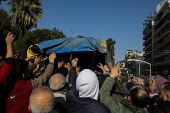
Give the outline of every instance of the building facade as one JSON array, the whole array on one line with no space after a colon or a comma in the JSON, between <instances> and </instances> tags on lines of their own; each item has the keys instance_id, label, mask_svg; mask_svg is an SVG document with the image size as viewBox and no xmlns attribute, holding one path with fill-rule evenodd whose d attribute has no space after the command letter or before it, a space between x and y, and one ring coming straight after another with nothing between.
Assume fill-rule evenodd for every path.
<instances>
[{"instance_id":1,"label":"building facade","mask_svg":"<svg viewBox=\"0 0 170 113\"><path fill-rule=\"evenodd\" d=\"M144 42L143 45L145 46L143 50L145 51L144 58L144 60L152 64L152 75L160 74L163 75L169 75L170 73L170 35L170 0L166 0L161 3L157 5L157 10L155 15L153 19L147 25L143 32L144 37L143 38ZM147 65L146 67L146 71L148 69Z\"/></svg>"}]
</instances>

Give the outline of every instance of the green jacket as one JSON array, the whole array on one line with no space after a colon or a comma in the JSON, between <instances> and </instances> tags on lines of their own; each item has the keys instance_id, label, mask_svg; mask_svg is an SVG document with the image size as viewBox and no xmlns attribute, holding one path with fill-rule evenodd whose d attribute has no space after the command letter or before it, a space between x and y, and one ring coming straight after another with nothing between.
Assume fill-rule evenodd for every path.
<instances>
[{"instance_id":1,"label":"green jacket","mask_svg":"<svg viewBox=\"0 0 170 113\"><path fill-rule=\"evenodd\" d=\"M114 101L110 95L111 90L113 86L115 83L115 79L111 77L107 77L100 90L100 101L106 105L111 111L113 113L150 113L145 109L138 108L133 105L131 105L125 100L124 99L120 102Z\"/></svg>"}]
</instances>

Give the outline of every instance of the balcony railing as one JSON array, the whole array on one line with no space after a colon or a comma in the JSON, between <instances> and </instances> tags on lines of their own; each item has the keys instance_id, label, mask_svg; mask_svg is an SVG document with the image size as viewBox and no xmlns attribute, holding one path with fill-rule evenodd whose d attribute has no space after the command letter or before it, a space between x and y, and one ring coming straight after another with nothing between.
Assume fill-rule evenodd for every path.
<instances>
[{"instance_id":1,"label":"balcony railing","mask_svg":"<svg viewBox=\"0 0 170 113\"><path fill-rule=\"evenodd\" d=\"M168 54L170 53L161 53L153 56L154 59L159 58Z\"/></svg>"},{"instance_id":2,"label":"balcony railing","mask_svg":"<svg viewBox=\"0 0 170 113\"><path fill-rule=\"evenodd\" d=\"M170 39L168 39L168 40L162 43L157 47L156 46L154 50L156 50L161 47L169 43L170 41Z\"/></svg>"},{"instance_id":3,"label":"balcony railing","mask_svg":"<svg viewBox=\"0 0 170 113\"><path fill-rule=\"evenodd\" d=\"M144 54L143 56L146 56L152 53L152 51L149 52Z\"/></svg>"},{"instance_id":4,"label":"balcony railing","mask_svg":"<svg viewBox=\"0 0 170 113\"><path fill-rule=\"evenodd\" d=\"M156 25L152 26L155 28L164 18L169 12L169 8L168 8L161 17L161 19L154 24Z\"/></svg>"},{"instance_id":5,"label":"balcony railing","mask_svg":"<svg viewBox=\"0 0 170 113\"><path fill-rule=\"evenodd\" d=\"M152 39L152 37L151 37L142 44L144 45ZM151 43L152 43L152 42L151 41Z\"/></svg>"},{"instance_id":6,"label":"balcony railing","mask_svg":"<svg viewBox=\"0 0 170 113\"><path fill-rule=\"evenodd\" d=\"M170 61L170 60L166 60L168 61L158 62L160 63L156 63L152 66L156 66L165 65L169 65Z\"/></svg>"},{"instance_id":7,"label":"balcony railing","mask_svg":"<svg viewBox=\"0 0 170 113\"><path fill-rule=\"evenodd\" d=\"M161 35L163 36L161 36L154 41L155 44L157 41L158 41L170 32L170 31L166 31L166 32Z\"/></svg>"},{"instance_id":8,"label":"balcony railing","mask_svg":"<svg viewBox=\"0 0 170 113\"><path fill-rule=\"evenodd\" d=\"M144 51L148 48L151 47L152 44L150 44L143 49Z\"/></svg>"},{"instance_id":9,"label":"balcony railing","mask_svg":"<svg viewBox=\"0 0 170 113\"><path fill-rule=\"evenodd\" d=\"M143 41L152 31L151 29L143 38Z\"/></svg>"},{"instance_id":10,"label":"balcony railing","mask_svg":"<svg viewBox=\"0 0 170 113\"><path fill-rule=\"evenodd\" d=\"M170 23L170 21L166 21L160 28L158 28L154 34L154 36L164 27L168 24Z\"/></svg>"}]
</instances>

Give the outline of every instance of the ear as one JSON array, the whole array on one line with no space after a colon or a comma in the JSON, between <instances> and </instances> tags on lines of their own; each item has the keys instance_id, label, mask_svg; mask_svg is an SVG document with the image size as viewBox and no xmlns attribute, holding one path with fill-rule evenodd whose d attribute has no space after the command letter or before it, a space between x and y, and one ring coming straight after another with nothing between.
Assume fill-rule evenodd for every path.
<instances>
[{"instance_id":1,"label":"ear","mask_svg":"<svg viewBox=\"0 0 170 113\"><path fill-rule=\"evenodd\" d=\"M31 108L29 104L28 109L28 111L31 113Z\"/></svg>"},{"instance_id":2,"label":"ear","mask_svg":"<svg viewBox=\"0 0 170 113\"><path fill-rule=\"evenodd\" d=\"M166 101L170 101L170 95L168 94L167 93L166 98L167 96Z\"/></svg>"}]
</instances>

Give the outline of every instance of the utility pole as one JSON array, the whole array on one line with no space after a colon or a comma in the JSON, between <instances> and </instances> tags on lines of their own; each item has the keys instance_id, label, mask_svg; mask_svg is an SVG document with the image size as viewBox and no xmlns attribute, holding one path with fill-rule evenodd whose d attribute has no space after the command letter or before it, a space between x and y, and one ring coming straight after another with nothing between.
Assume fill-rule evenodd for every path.
<instances>
[{"instance_id":1,"label":"utility pole","mask_svg":"<svg viewBox=\"0 0 170 113\"><path fill-rule=\"evenodd\" d=\"M71 30L72 34L72 38L73 36L73 30Z\"/></svg>"},{"instance_id":2,"label":"utility pole","mask_svg":"<svg viewBox=\"0 0 170 113\"><path fill-rule=\"evenodd\" d=\"M119 64L119 55L120 49L120 45L121 45L123 44L119 44L119 47L117 55L117 64Z\"/></svg>"}]
</instances>

